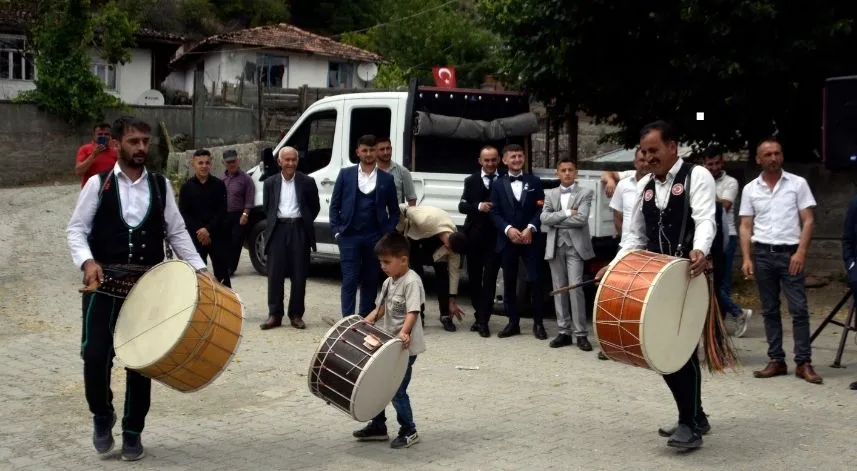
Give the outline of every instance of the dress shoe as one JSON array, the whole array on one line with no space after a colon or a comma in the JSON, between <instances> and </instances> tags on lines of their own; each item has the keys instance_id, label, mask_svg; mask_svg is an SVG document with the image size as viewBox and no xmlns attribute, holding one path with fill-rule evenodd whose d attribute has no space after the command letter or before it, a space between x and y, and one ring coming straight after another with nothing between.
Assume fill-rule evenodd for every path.
<instances>
[{"instance_id":1,"label":"dress shoe","mask_svg":"<svg viewBox=\"0 0 857 471\"><path fill-rule=\"evenodd\" d=\"M295 328L298 329L305 329L306 325L304 321L299 317L295 317L290 320L291 325Z\"/></svg>"},{"instance_id":2,"label":"dress shoe","mask_svg":"<svg viewBox=\"0 0 857 471\"><path fill-rule=\"evenodd\" d=\"M549 348L558 348L573 345L573 340L571 336L567 334L559 333L549 344Z\"/></svg>"},{"instance_id":3,"label":"dress shoe","mask_svg":"<svg viewBox=\"0 0 857 471\"><path fill-rule=\"evenodd\" d=\"M821 376L817 374L812 366L811 362L806 362L796 367L795 374L796 377L801 378L810 383L817 384L822 384L823 380Z\"/></svg>"},{"instance_id":4,"label":"dress shoe","mask_svg":"<svg viewBox=\"0 0 857 471\"><path fill-rule=\"evenodd\" d=\"M849 389L853 390L857 390L857 380L849 385Z\"/></svg>"},{"instance_id":5,"label":"dress shoe","mask_svg":"<svg viewBox=\"0 0 857 471\"><path fill-rule=\"evenodd\" d=\"M602 351L600 351L597 356L599 360L609 360L610 358Z\"/></svg>"},{"instance_id":6,"label":"dress shoe","mask_svg":"<svg viewBox=\"0 0 857 471\"><path fill-rule=\"evenodd\" d=\"M702 414L702 416L696 419L696 430L698 434L703 435L710 433L711 427L706 416ZM658 434L662 437L668 438L672 436L676 431L679 425L677 424L670 427L663 427L658 429Z\"/></svg>"},{"instance_id":7,"label":"dress shoe","mask_svg":"<svg viewBox=\"0 0 857 471\"><path fill-rule=\"evenodd\" d=\"M583 351L592 351L593 347L585 336L582 336L577 338L577 344L579 349Z\"/></svg>"},{"instance_id":8,"label":"dress shoe","mask_svg":"<svg viewBox=\"0 0 857 471\"><path fill-rule=\"evenodd\" d=\"M508 323L504 328L498 335L498 338L507 338L512 336L521 334L520 325Z\"/></svg>"},{"instance_id":9,"label":"dress shoe","mask_svg":"<svg viewBox=\"0 0 857 471\"><path fill-rule=\"evenodd\" d=\"M784 361L774 360L770 360L767 365L763 370L755 371L753 373L754 377L759 378L769 378L782 375L788 375L787 366Z\"/></svg>"},{"instance_id":10,"label":"dress shoe","mask_svg":"<svg viewBox=\"0 0 857 471\"><path fill-rule=\"evenodd\" d=\"M685 424L679 424L674 433L669 438L667 445L671 447L686 449L692 449L699 448L703 442L700 434L689 426Z\"/></svg>"},{"instance_id":11,"label":"dress shoe","mask_svg":"<svg viewBox=\"0 0 857 471\"><path fill-rule=\"evenodd\" d=\"M440 321L446 331L450 332L454 332L457 330L455 325L451 317L449 316L441 316Z\"/></svg>"},{"instance_id":12,"label":"dress shoe","mask_svg":"<svg viewBox=\"0 0 857 471\"><path fill-rule=\"evenodd\" d=\"M478 328L479 335L484 338L488 338L491 336L490 331L487 325L484 325L480 324Z\"/></svg>"},{"instance_id":13,"label":"dress shoe","mask_svg":"<svg viewBox=\"0 0 857 471\"><path fill-rule=\"evenodd\" d=\"M473 332L479 332L479 327L478 323L474 322L474 324L470 327L470 331Z\"/></svg>"},{"instance_id":14,"label":"dress shoe","mask_svg":"<svg viewBox=\"0 0 857 471\"><path fill-rule=\"evenodd\" d=\"M533 329L533 333L536 338L540 340L546 340L547 338L547 334L545 330L543 325L540 323L536 324L534 324Z\"/></svg>"},{"instance_id":15,"label":"dress shoe","mask_svg":"<svg viewBox=\"0 0 857 471\"><path fill-rule=\"evenodd\" d=\"M283 326L282 325L282 318L274 316L269 316L265 322L260 325L261 330L267 330Z\"/></svg>"}]
</instances>

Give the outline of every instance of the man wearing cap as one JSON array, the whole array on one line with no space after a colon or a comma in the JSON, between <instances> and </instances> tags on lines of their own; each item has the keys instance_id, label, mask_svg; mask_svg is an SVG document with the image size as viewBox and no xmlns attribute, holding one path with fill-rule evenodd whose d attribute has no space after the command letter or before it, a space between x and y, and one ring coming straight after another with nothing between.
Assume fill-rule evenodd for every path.
<instances>
[{"instance_id":1,"label":"man wearing cap","mask_svg":"<svg viewBox=\"0 0 857 471\"><path fill-rule=\"evenodd\" d=\"M254 205L255 197L255 187L252 180L240 167L237 152L233 149L224 150L223 158L226 169L223 179L227 192L227 202L226 229L230 235L229 244L226 255L228 263L230 276L235 273L240 258L241 252L248 228L249 214Z\"/></svg>"}]
</instances>

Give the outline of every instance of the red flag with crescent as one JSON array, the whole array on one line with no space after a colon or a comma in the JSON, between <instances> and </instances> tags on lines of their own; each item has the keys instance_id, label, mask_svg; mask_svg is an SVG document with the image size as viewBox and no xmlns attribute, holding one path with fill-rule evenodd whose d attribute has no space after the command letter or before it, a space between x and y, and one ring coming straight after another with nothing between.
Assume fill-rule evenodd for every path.
<instances>
[{"instance_id":1,"label":"red flag with crescent","mask_svg":"<svg viewBox=\"0 0 857 471\"><path fill-rule=\"evenodd\" d=\"M435 81L437 87L444 88L456 88L456 78L455 67L451 66L436 66L432 68Z\"/></svg>"}]
</instances>

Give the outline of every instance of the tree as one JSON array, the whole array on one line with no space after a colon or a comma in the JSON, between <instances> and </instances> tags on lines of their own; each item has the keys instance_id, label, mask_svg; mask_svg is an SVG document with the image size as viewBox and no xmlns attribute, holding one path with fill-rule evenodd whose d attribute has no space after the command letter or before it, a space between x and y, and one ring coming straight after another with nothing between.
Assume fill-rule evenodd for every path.
<instances>
[{"instance_id":1,"label":"tree","mask_svg":"<svg viewBox=\"0 0 857 471\"><path fill-rule=\"evenodd\" d=\"M309 2L305 0L291 0L289 8L293 24L299 27L324 35L333 35L351 31L363 30L377 23L379 15L382 13L376 0L322 0Z\"/></svg>"},{"instance_id":2,"label":"tree","mask_svg":"<svg viewBox=\"0 0 857 471\"><path fill-rule=\"evenodd\" d=\"M854 24L857 13L857 3L820 0L811 3L768 0L679 0L671 2L642 2L634 0L478 0L479 10L490 27L503 38L506 54L505 67L508 77L520 77L520 86L544 101L556 100L557 108L569 112L579 110L623 129L616 138L628 147L638 141L638 130L644 123L660 118L674 121L684 141L705 144L715 140L731 150L741 150L763 136L780 131L791 156L813 160L812 153L818 146L821 88L825 77L857 72L857 66L846 53L857 46ZM696 112L705 112L705 121L696 121Z\"/></svg>"},{"instance_id":3,"label":"tree","mask_svg":"<svg viewBox=\"0 0 857 471\"><path fill-rule=\"evenodd\" d=\"M30 33L37 73L35 90L25 92L18 96L17 101L36 103L40 108L73 124L103 118L105 108L121 106L121 101L105 91L105 85L93 72L89 49L96 49L101 57L110 64L125 63L130 59L130 47L134 45L134 34L138 26L114 1L106 2L95 14L91 11L90 2L85 0L49 0L40 5L38 20Z\"/></svg>"}]
</instances>

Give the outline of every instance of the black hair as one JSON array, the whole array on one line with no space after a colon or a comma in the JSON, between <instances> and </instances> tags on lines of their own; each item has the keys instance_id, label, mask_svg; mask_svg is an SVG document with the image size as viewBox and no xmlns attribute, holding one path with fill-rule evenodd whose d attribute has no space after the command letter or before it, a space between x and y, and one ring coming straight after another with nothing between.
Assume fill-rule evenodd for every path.
<instances>
[{"instance_id":1,"label":"black hair","mask_svg":"<svg viewBox=\"0 0 857 471\"><path fill-rule=\"evenodd\" d=\"M466 235L461 232L453 232L449 237L449 242L450 248L453 252L458 254L462 254L466 253L468 241Z\"/></svg>"},{"instance_id":2,"label":"black hair","mask_svg":"<svg viewBox=\"0 0 857 471\"><path fill-rule=\"evenodd\" d=\"M111 128L111 137L120 141L124 137L125 133L132 129L149 134L151 133L151 127L149 124L142 120L133 116L122 116L114 121Z\"/></svg>"},{"instance_id":3,"label":"black hair","mask_svg":"<svg viewBox=\"0 0 857 471\"><path fill-rule=\"evenodd\" d=\"M391 143L391 139L390 138L385 136L380 136L382 137L377 137L375 141L375 144L387 143Z\"/></svg>"},{"instance_id":4,"label":"black hair","mask_svg":"<svg viewBox=\"0 0 857 471\"><path fill-rule=\"evenodd\" d=\"M768 136L758 141L758 144L756 145L757 153L760 146L766 143L774 143L780 146L781 150L783 147L782 142L775 136Z\"/></svg>"},{"instance_id":5,"label":"black hair","mask_svg":"<svg viewBox=\"0 0 857 471\"><path fill-rule=\"evenodd\" d=\"M657 120L642 127L640 134L640 138L642 138L654 131L659 131L662 142L678 142L673 126L668 122L661 120Z\"/></svg>"},{"instance_id":6,"label":"black hair","mask_svg":"<svg viewBox=\"0 0 857 471\"><path fill-rule=\"evenodd\" d=\"M573 165L576 170L577 168L577 163L572 159L568 157L565 157L560 159L557 163L557 170L563 164L564 164L568 163Z\"/></svg>"},{"instance_id":7,"label":"black hair","mask_svg":"<svg viewBox=\"0 0 857 471\"><path fill-rule=\"evenodd\" d=\"M410 244L406 236L396 232L392 232L387 234L380 239L374 248L375 257L386 256L392 256L397 257L404 256L409 257L410 253Z\"/></svg>"},{"instance_id":8,"label":"black hair","mask_svg":"<svg viewBox=\"0 0 857 471\"><path fill-rule=\"evenodd\" d=\"M374 147L377 141L376 142L376 137L373 135L363 135L358 139L357 144L359 146L364 145L362 146Z\"/></svg>"},{"instance_id":9,"label":"black hair","mask_svg":"<svg viewBox=\"0 0 857 471\"><path fill-rule=\"evenodd\" d=\"M101 122L93 126L93 131L95 131L101 129L109 129L111 128L111 124L105 122Z\"/></svg>"},{"instance_id":10,"label":"black hair","mask_svg":"<svg viewBox=\"0 0 857 471\"><path fill-rule=\"evenodd\" d=\"M716 145L713 145L708 147L701 152L700 156L703 160L718 157L722 157L723 151L721 147Z\"/></svg>"},{"instance_id":11,"label":"black hair","mask_svg":"<svg viewBox=\"0 0 857 471\"><path fill-rule=\"evenodd\" d=\"M211 154L209 150L205 149L200 149L196 151L195 151L193 155L193 157L206 156L211 158Z\"/></svg>"},{"instance_id":12,"label":"black hair","mask_svg":"<svg viewBox=\"0 0 857 471\"><path fill-rule=\"evenodd\" d=\"M521 145L517 144L507 144L503 149L501 154L505 155L510 152L522 152L525 150L524 149Z\"/></svg>"}]
</instances>

